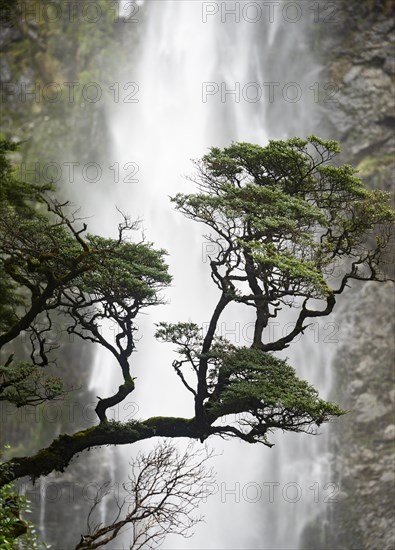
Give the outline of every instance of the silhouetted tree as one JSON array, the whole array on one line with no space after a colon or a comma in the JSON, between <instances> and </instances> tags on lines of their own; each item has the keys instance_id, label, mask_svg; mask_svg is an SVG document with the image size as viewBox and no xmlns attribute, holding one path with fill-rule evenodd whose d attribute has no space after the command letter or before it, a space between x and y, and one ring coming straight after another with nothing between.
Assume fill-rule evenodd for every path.
<instances>
[{"instance_id":1,"label":"silhouetted tree","mask_svg":"<svg viewBox=\"0 0 395 550\"><path fill-rule=\"evenodd\" d=\"M89 234L85 223L78 219L68 203L61 204L51 197L51 190L18 182L12 173L5 154L12 146L4 142L1 149L0 266L2 278L0 346L6 355L0 373L0 396L20 406L52 398L61 392L59 381L41 379L54 352L47 338L54 314L61 312L65 319L65 331L105 347L116 358L124 380L116 393L98 400L96 408L98 424L73 434L63 434L33 456L13 458L0 467L1 484L25 476L36 478L56 470L63 471L75 455L91 447L110 444L127 444L153 437L186 437L203 441L210 436L235 437L251 443L260 442L271 447L268 436L274 429L314 433L315 427L344 412L336 405L321 399L313 387L297 377L293 368L273 353L284 349L307 328L310 319L330 315L338 297L352 279L384 281L383 266L394 215L384 192L367 190L350 166L336 166L331 162L339 151L338 143L313 137L270 142L266 147L238 142L224 149L214 148L196 164L198 193L177 195L172 199L179 212L210 227L208 238L218 250L210 259L211 275L220 295L205 335L195 323L158 324L156 338L177 346L178 357L172 366L195 404L194 418L159 417L123 422L109 421L106 410L123 401L135 388L129 361L135 347L135 319L143 308L163 303L160 293L171 281L162 251L143 241L133 242L129 235L139 227L124 215L116 240ZM252 309L256 315L252 347L236 347L218 335L218 324L222 314L231 303ZM291 332L273 342L267 339L269 321L285 308L299 308ZM8 344L24 332L31 336L31 361L20 363L6 353ZM113 322L115 339L109 342L100 329L104 320ZM235 415L234 422L225 424L224 416ZM319 301L321 307L311 306L311 300Z\"/></svg>"},{"instance_id":2,"label":"silhouetted tree","mask_svg":"<svg viewBox=\"0 0 395 550\"><path fill-rule=\"evenodd\" d=\"M81 537L80 543L76 546L76 550L91 550L104 546L121 534L126 526L132 549L138 550L145 548L158 548L168 534L176 534L187 538L191 536L191 529L204 518L192 516L200 502L208 497L214 481L214 472L206 465L213 453L206 450L196 450L191 443L183 453L168 441L157 443L155 449L146 454L140 452L132 461L129 481L123 484L125 496L115 495L117 507L116 517L106 525L96 522L95 513L103 501L111 492L111 487L108 482L98 491L87 520L87 534Z\"/></svg>"}]
</instances>

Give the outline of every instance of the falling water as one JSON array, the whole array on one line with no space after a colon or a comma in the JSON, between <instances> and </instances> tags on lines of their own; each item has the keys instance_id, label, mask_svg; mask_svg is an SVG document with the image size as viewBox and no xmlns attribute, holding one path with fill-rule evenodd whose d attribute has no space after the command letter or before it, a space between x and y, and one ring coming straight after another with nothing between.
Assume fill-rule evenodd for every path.
<instances>
[{"instance_id":1,"label":"falling water","mask_svg":"<svg viewBox=\"0 0 395 550\"><path fill-rule=\"evenodd\" d=\"M192 172L191 159L202 157L209 146L226 146L232 141L247 141L264 144L270 139L304 136L315 130L317 117L315 94L320 69L309 51L307 38L312 22L309 12L295 13L273 3L269 14L262 2L252 2L250 12L242 8L248 3L151 0L141 5L142 42L137 53L133 43L128 44L134 61L120 71L121 83L137 83L138 103L118 103L111 109L113 156L121 167L139 167L133 178L139 181L119 183L97 209L101 215L101 231L111 234L119 221L113 203L135 218L142 217L146 239L167 250L173 285L165 294L169 304L140 318L138 351L132 358L133 376L137 377L137 387L131 398L139 405L138 418L154 415L193 415L193 404L171 369L172 351L153 340L154 323L160 321L193 321L203 326L209 319L217 298L216 287L211 285L202 228L173 211L167 196L194 190L183 176ZM215 443L216 451L225 453L217 459L218 490L203 508L207 523L197 527L194 538L186 540L169 537L164 548L269 549L297 549L304 525L312 519L322 501L322 492L325 482L325 439L290 434L274 437L276 446L271 450L234 441ZM289 351L288 356L300 375L315 384L324 396L328 393L330 382L326 369L330 353L319 343L325 336L325 326L315 325L315 329ZM235 343L248 346L248 312L234 308L221 320L221 333ZM120 382L104 350L97 361L94 379L99 395L105 395ZM289 320L283 318L272 330L284 331ZM126 465L133 450L126 448L121 450ZM297 499L298 486L303 494ZM299 3L299 11L308 4Z\"/></svg>"},{"instance_id":2,"label":"falling water","mask_svg":"<svg viewBox=\"0 0 395 550\"><path fill-rule=\"evenodd\" d=\"M39 481L40 485L40 508L39 523L38 527L43 540L46 540L46 525L45 521L46 511L46 496L47 478L44 476L42 476Z\"/></svg>"}]
</instances>

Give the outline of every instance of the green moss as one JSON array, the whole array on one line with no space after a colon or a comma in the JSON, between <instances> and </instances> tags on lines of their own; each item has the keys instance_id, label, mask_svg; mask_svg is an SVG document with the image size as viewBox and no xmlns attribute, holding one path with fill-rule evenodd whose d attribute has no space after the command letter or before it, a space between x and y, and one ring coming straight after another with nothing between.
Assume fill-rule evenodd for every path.
<instances>
[{"instance_id":1,"label":"green moss","mask_svg":"<svg viewBox=\"0 0 395 550\"><path fill-rule=\"evenodd\" d=\"M13 11L15 38L5 45L4 58L11 75L8 92L2 107L5 135L23 141L24 161L47 163L62 159L81 161L79 152L84 151L90 162L100 162L108 145L105 110L114 99L111 85L119 78L118 67L124 65L130 66L130 51L123 46L122 39L124 27L117 22L114 12L114 3L103 0L95 0L101 14L100 21L93 23L86 17L66 17L67 7L62 10L63 17L55 17L51 20L41 16L34 24L34 34L28 31L28 26L18 13L17 5L25 0L14 0ZM85 100L82 91L85 84L95 82L102 89L102 96L99 103L90 103ZM49 101L45 98L51 95L49 90L46 96L43 90L48 83L56 83L61 92L55 101ZM22 81L28 89L38 88L38 102L29 95L22 99ZM52 10L45 0L36 0L36 13ZM70 102L70 89L64 82L79 83ZM81 11L89 1L81 0ZM31 4L28 12L34 14L34 8Z\"/></svg>"},{"instance_id":2,"label":"green moss","mask_svg":"<svg viewBox=\"0 0 395 550\"><path fill-rule=\"evenodd\" d=\"M188 425L193 423L194 419L189 419L181 417L166 417L158 416L156 417L151 417L143 422L144 425L151 427L174 427L180 425L184 425L182 426Z\"/></svg>"},{"instance_id":3,"label":"green moss","mask_svg":"<svg viewBox=\"0 0 395 550\"><path fill-rule=\"evenodd\" d=\"M367 156L358 164L357 169L361 177L365 178L369 177L376 172L384 170L387 166L395 162L395 155L384 155L379 157L375 157Z\"/></svg>"}]
</instances>

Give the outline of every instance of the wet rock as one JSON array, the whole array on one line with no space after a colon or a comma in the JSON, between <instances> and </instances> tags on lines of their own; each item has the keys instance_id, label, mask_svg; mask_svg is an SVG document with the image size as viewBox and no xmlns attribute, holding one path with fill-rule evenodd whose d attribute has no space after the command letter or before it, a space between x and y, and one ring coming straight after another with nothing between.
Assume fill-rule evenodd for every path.
<instances>
[{"instance_id":1,"label":"wet rock","mask_svg":"<svg viewBox=\"0 0 395 550\"><path fill-rule=\"evenodd\" d=\"M364 384L362 380L354 380L349 384L348 391L351 395L360 393L360 391Z\"/></svg>"},{"instance_id":2,"label":"wet rock","mask_svg":"<svg viewBox=\"0 0 395 550\"><path fill-rule=\"evenodd\" d=\"M388 412L388 410L378 399L375 395L368 393L364 393L358 397L354 409L356 413L356 421L360 423L368 423L382 416Z\"/></svg>"},{"instance_id":3,"label":"wet rock","mask_svg":"<svg viewBox=\"0 0 395 550\"><path fill-rule=\"evenodd\" d=\"M384 472L380 478L380 481L384 483L394 483L395 479L395 473L390 471L388 472Z\"/></svg>"},{"instance_id":4,"label":"wet rock","mask_svg":"<svg viewBox=\"0 0 395 550\"><path fill-rule=\"evenodd\" d=\"M383 435L383 439L386 441L390 441L394 439L395 439L395 425L391 424L392 425L388 425L384 431Z\"/></svg>"}]
</instances>

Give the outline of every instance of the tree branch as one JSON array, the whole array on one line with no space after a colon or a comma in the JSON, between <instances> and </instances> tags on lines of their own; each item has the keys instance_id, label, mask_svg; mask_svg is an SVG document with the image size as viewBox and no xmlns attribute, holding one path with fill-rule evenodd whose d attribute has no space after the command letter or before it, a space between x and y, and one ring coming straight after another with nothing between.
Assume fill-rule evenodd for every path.
<instances>
[{"instance_id":1,"label":"tree branch","mask_svg":"<svg viewBox=\"0 0 395 550\"><path fill-rule=\"evenodd\" d=\"M43 475L47 475L53 471L63 472L69 464L73 457L83 451L90 448L105 445L121 445L130 444L153 437L187 437L198 440L202 434L194 419L189 419L170 417L153 417L144 421L124 423L125 424L109 421L71 435L65 434L61 435L46 448L41 450L31 457L14 458L0 465L0 486L25 476L29 476L34 480Z\"/></svg>"}]
</instances>

